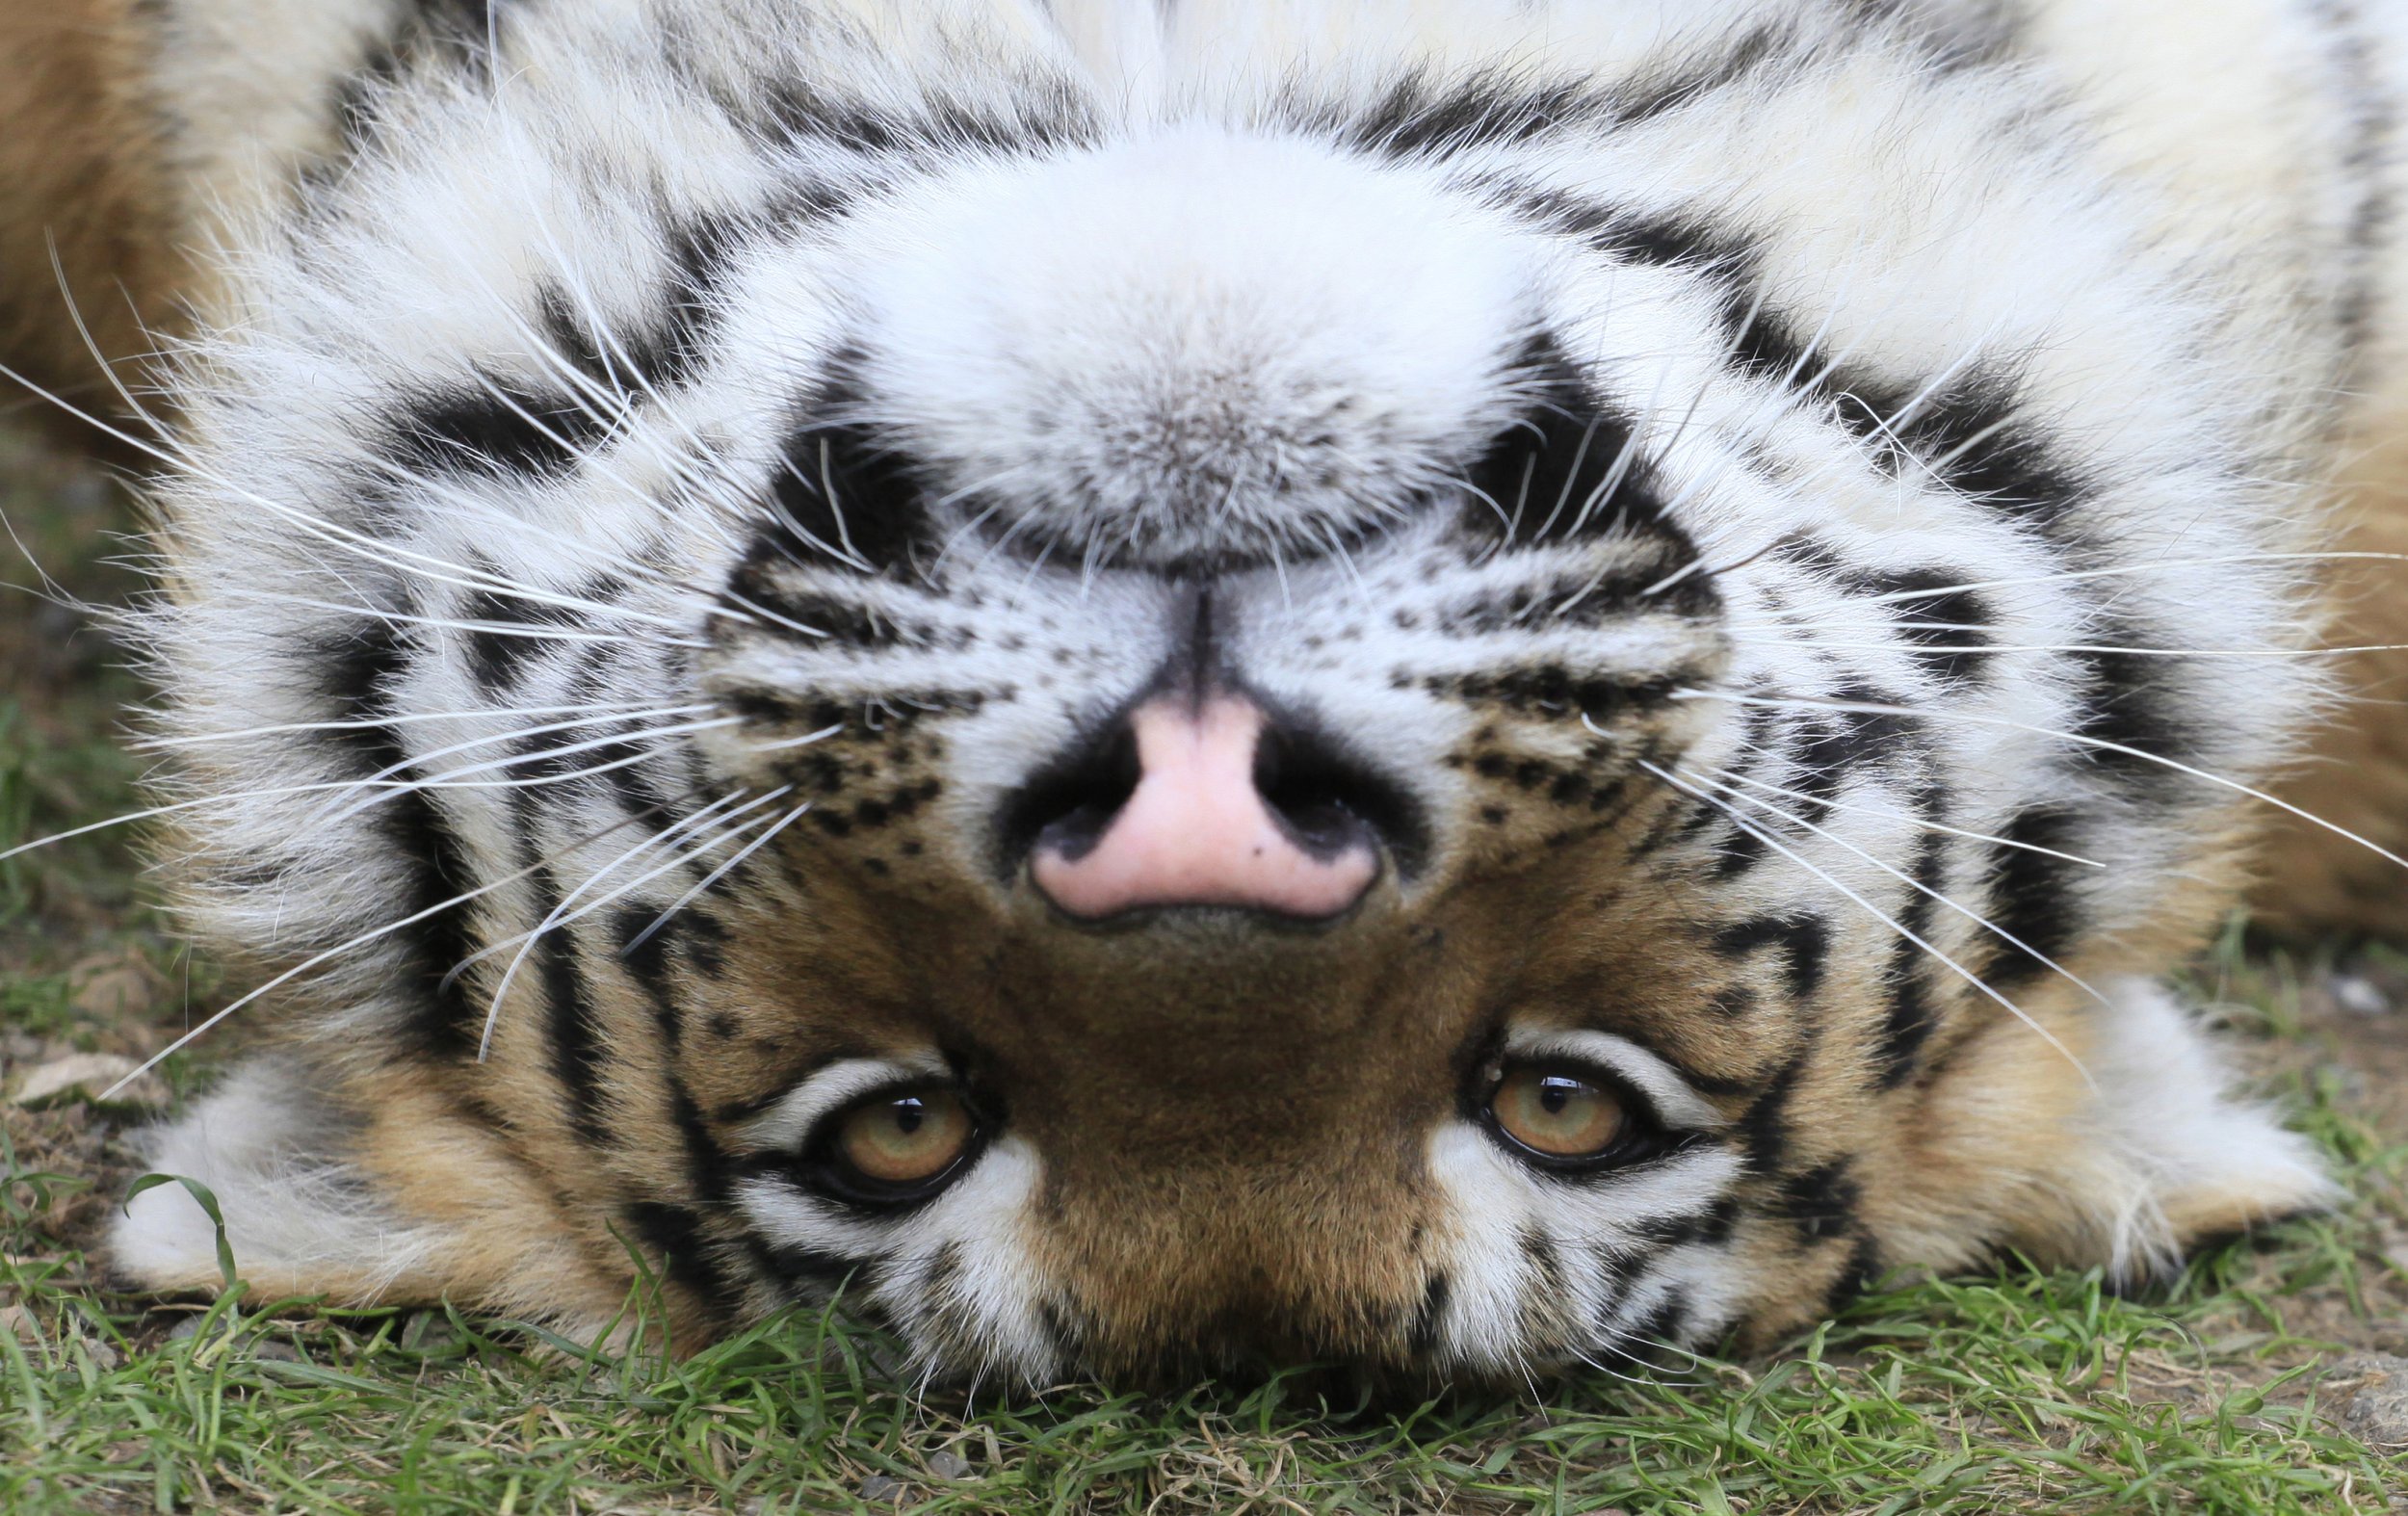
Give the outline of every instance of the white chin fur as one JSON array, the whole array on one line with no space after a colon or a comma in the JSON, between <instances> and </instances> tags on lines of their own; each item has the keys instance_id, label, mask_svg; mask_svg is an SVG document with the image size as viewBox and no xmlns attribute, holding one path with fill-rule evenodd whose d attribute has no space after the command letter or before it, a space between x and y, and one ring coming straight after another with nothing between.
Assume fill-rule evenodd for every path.
<instances>
[{"instance_id":1,"label":"white chin fur","mask_svg":"<svg viewBox=\"0 0 2408 1516\"><path fill-rule=\"evenodd\" d=\"M2096 1134L2087 1143L2110 1275L2124 1280L2162 1272L2178 1264L2186 1243L2203 1232L2257 1224L2332 1204L2342 1195L2309 1138L2284 1128L2268 1107L2234 1097L2235 1078L2193 1017L2162 984L2136 976L2107 986L2112 1011L2088 1064L2100 1093L2092 1109Z\"/></svg>"},{"instance_id":2,"label":"white chin fur","mask_svg":"<svg viewBox=\"0 0 2408 1516\"><path fill-rule=\"evenodd\" d=\"M411 1271L432 1247L431 1240L390 1218L346 1171L338 1158L340 1126L297 1067L271 1057L245 1063L180 1119L145 1134L146 1157L152 1171L196 1181L218 1200L240 1274L255 1280L333 1275L379 1290ZM182 1185L164 1185L136 1195L110 1228L106 1251L118 1271L142 1287L164 1290L216 1287L220 1280L215 1228L196 1198Z\"/></svg>"}]
</instances>

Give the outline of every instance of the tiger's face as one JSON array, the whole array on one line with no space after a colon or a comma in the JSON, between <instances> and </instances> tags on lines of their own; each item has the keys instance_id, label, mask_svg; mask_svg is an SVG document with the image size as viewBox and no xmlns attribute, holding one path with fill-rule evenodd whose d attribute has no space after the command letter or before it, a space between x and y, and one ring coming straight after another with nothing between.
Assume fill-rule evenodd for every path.
<instances>
[{"instance_id":1,"label":"tiger's face","mask_svg":"<svg viewBox=\"0 0 2408 1516\"><path fill-rule=\"evenodd\" d=\"M2141 1270L2190 1237L2314 1199L2322 1185L2293 1138L2221 1096L2213 1064L2148 973L2187 937L2235 845L2223 803L2111 753L2169 740L2190 764L2262 764L2264 733L2210 719L2238 690L2091 647L2115 636L2286 636L2287 589L2242 566L2220 608L2139 580L2095 594L2071 561L2156 546L2147 488L2239 501L2225 460L2054 431L2063 363L2095 382L2098 352L1983 325L1910 289L1869 310L1780 274L1789 250L1530 165L1336 147L1309 133L1188 126L998 154L684 217L587 183L543 201L523 248L446 205L439 238L394 211L299 311L246 335L194 430L256 501L327 501L296 542L220 519L184 550L244 557L254 592L178 606L181 719L197 728L344 721L241 761L337 794L265 798L202 851L194 908L275 966L311 968L327 1012L281 1097L254 1077L171 1137L167 1161L272 1174L223 1133L271 1107L335 1155L350 1223L288 1198L247 1245L301 1289L440 1294L605 1320L636 1243L691 1328L842 1293L947 1371L1131 1376L1309 1358L1470 1378L1794 1328L1887 1268L1959 1266L2002 1248ZM359 280L394 311L464 259L491 278L446 322L333 331ZM118 1245L138 1277L172 1279L186 1239L151 1191ZM2240 503L2184 520L2200 557L2257 547ZM353 369L301 396L292 364L333 347ZM2188 381L2144 351L2133 389ZM326 969L313 954L368 930L370 951ZM368 595L370 630L327 607Z\"/></svg>"},{"instance_id":2,"label":"tiger's face","mask_svg":"<svg viewBox=\"0 0 2408 1516\"><path fill-rule=\"evenodd\" d=\"M933 187L810 259L837 288L798 318L821 325L768 485L771 503L710 615L695 693L743 718L701 740L777 860L721 898L688 904L641 953L670 982L697 1102L728 1124L728 1203L776 1268L887 1309L944 1360L1052 1372L1329 1356L1490 1371L1619 1350L1727 1320L1741 1155L1729 1138L1756 1044L1730 1009L1755 979L1643 871L1677 839L1682 798L1651 774L1714 743L1720 713L1675 693L1717 680L1732 659L1722 593L1665 503L1678 484L1570 352L1599 350L1594 289L1548 241L1476 204L1297 145L1179 133L1146 145Z\"/></svg>"}]
</instances>

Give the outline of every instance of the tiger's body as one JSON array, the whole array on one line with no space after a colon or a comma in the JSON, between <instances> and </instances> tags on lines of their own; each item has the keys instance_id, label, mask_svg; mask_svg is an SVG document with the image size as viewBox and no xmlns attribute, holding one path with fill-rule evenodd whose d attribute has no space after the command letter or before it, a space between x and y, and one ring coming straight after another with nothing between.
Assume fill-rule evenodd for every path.
<instances>
[{"instance_id":1,"label":"tiger's body","mask_svg":"<svg viewBox=\"0 0 2408 1516\"><path fill-rule=\"evenodd\" d=\"M2194 1241L2324 1200L2308 1147L2239 1100L2162 978L2225 917L2267 831L2252 788L2289 771L2343 684L2309 648L2395 641L2380 596L2334 592L2322 555L2349 529L2383 536L2402 387L2391 8L2301 0L1338 5L1334 0L520 0L506 5L88 0L71 20L16 3L0 19L101 81L115 116L81 110L67 70L0 81L8 361L61 389L77 372L43 235L112 353L138 351L127 313L179 334L158 497L168 574L140 628L160 678L178 902L202 939L254 971L282 1039L161 1136L157 1165L211 1185L249 1279L350 1299L448 1299L601 1331L645 1259L684 1342L840 1289L946 1370L1135 1374L1306 1355L1476 1378L1668 1343L1774 1340L1891 1268L1958 1268L2003 1250L2144 1274ZM2384 929L2398 885L2305 823L2275 841L2292 918ZM2380 844L2408 822L2382 707L2346 708L2332 743L2372 756L2293 792ZM1218 761L1224 715L1268 838L1249 858L1139 822ZM144 1287L213 1282L210 1228L177 1190L139 1196L110 1252ZM958 1143L906 1185L877 1166L935 1130ZM858 1116L916 1105L856 1151Z\"/></svg>"}]
</instances>

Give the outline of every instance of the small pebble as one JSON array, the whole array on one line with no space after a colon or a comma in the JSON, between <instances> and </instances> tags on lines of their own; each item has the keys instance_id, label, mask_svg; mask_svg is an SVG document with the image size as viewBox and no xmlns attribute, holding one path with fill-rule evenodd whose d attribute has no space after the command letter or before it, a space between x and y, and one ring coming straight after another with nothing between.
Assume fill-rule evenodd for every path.
<instances>
[{"instance_id":1,"label":"small pebble","mask_svg":"<svg viewBox=\"0 0 2408 1516\"><path fill-rule=\"evenodd\" d=\"M903 1496L908 1487L903 1482L883 1475L874 1475L865 1478L859 1489L860 1496L865 1502L893 1503Z\"/></svg>"},{"instance_id":2,"label":"small pebble","mask_svg":"<svg viewBox=\"0 0 2408 1516\"><path fill-rule=\"evenodd\" d=\"M974 1471L968 1460L951 1450L935 1452L928 1461L929 1472L935 1478L946 1481L957 1481L971 1477Z\"/></svg>"},{"instance_id":3,"label":"small pebble","mask_svg":"<svg viewBox=\"0 0 2408 1516\"><path fill-rule=\"evenodd\" d=\"M15 1105L28 1108L76 1101L93 1101L140 1067L135 1059L112 1054L75 1054L41 1064L24 1073L12 1097ZM143 1075L110 1097L110 1104L153 1107L165 1104L170 1096L165 1084L152 1075Z\"/></svg>"},{"instance_id":4,"label":"small pebble","mask_svg":"<svg viewBox=\"0 0 2408 1516\"><path fill-rule=\"evenodd\" d=\"M70 971L74 979L73 1001L75 1008L91 1016L116 1021L148 1017L159 1008L167 987L159 975L138 957L128 955L89 960Z\"/></svg>"},{"instance_id":5,"label":"small pebble","mask_svg":"<svg viewBox=\"0 0 2408 1516\"><path fill-rule=\"evenodd\" d=\"M2335 1002L2343 1010L2353 1015L2369 1018L2389 1015L2395 1008L2389 997L2369 980L2356 975L2337 975L2329 980L2329 989Z\"/></svg>"},{"instance_id":6,"label":"small pebble","mask_svg":"<svg viewBox=\"0 0 2408 1516\"><path fill-rule=\"evenodd\" d=\"M2375 1352L2360 1352L2344 1356L2327 1369L2321 1378L2339 1395L2349 1397L2341 1402L2339 1419L2343 1428L2380 1452L2408 1451L2408 1358Z\"/></svg>"}]
</instances>

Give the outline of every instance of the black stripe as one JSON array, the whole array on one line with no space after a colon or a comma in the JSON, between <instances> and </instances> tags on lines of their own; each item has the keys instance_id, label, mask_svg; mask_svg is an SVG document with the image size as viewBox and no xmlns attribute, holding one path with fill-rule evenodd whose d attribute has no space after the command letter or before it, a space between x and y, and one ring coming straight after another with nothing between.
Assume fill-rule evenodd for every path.
<instances>
[{"instance_id":1,"label":"black stripe","mask_svg":"<svg viewBox=\"0 0 2408 1516\"><path fill-rule=\"evenodd\" d=\"M514 682L529 658L561 645L560 640L517 634L508 629L580 628L583 624L578 610L504 589L471 590L460 603L460 618L473 624L464 635L472 673L486 693L503 693ZM563 597L605 605L615 603L625 590L624 582L612 575L597 575L570 588ZM468 567L496 579L508 579L503 569L480 557L472 556Z\"/></svg>"},{"instance_id":2,"label":"black stripe","mask_svg":"<svg viewBox=\"0 0 2408 1516\"><path fill-rule=\"evenodd\" d=\"M2080 855L2086 841L2082 814L2068 806L2040 805L2018 812L2000 830L2001 841L1986 848L1981 875L1990 881L1985 916L2002 931L2026 943L2032 952L2061 961L2081 938L2085 926L2081 879L2083 866L2028 849L2034 847ZM2027 953L2000 940L1982 973L1984 980L2004 994L2034 980L2047 967Z\"/></svg>"},{"instance_id":3,"label":"black stripe","mask_svg":"<svg viewBox=\"0 0 2408 1516\"><path fill-rule=\"evenodd\" d=\"M1930 378L1892 380L1807 347L1767 297L1762 278L1763 253L1756 243L1734 229L1710 227L1695 218L1637 217L1563 193L1500 181L1485 186L1491 200L1542 227L1625 260L1687 271L1714 283L1734 369L1761 382L1785 384L1828 405L1895 476L1930 468L1949 485L2002 514L2046 533L2058 528L2084 501L2091 486L2037 422L2021 412L2020 385L2010 374L1976 368L1932 393Z\"/></svg>"},{"instance_id":4,"label":"black stripe","mask_svg":"<svg viewBox=\"0 0 2408 1516\"><path fill-rule=\"evenodd\" d=\"M1507 380L1527 398L1524 415L1498 434L1467 474L1466 524L1479 538L1515 549L1612 537L1650 539L1660 545L1641 577L1637 567L1626 571L1636 583L1598 587L1584 598L1617 611L1636 592L1695 561L1695 545L1670 517L1647 457L1636 445L1636 421L1601 401L1584 375L1550 341L1532 343L1512 365ZM1693 575L1667 589L1657 604L1666 611L1703 616L1719 609L1719 598L1706 575Z\"/></svg>"},{"instance_id":5,"label":"black stripe","mask_svg":"<svg viewBox=\"0 0 2408 1516\"><path fill-rule=\"evenodd\" d=\"M2398 113L2385 87L2361 5L2352 0L2309 0L2306 12L2328 30L2327 52L2348 107L2348 140L2341 165L2354 183L2357 196L2347 224L2348 246L2353 256L2349 283L2337 308L2337 322L2346 348L2363 349L2369 334L2377 299L2378 257L2397 211L2390 181Z\"/></svg>"},{"instance_id":6,"label":"black stripe","mask_svg":"<svg viewBox=\"0 0 2408 1516\"><path fill-rule=\"evenodd\" d=\"M716 297L745 230L745 222L731 216L707 214L667 220L661 234L667 273L649 298L657 314L649 321L627 323L580 306L563 286L548 282L537 292L539 326L551 346L593 385L607 392L631 395L691 379L699 368L720 315Z\"/></svg>"},{"instance_id":7,"label":"black stripe","mask_svg":"<svg viewBox=\"0 0 2408 1516\"><path fill-rule=\"evenodd\" d=\"M1870 1289L1877 1282L1884 1268L1880 1243L1871 1232L1859 1232L1846 1266L1825 1293L1824 1314L1834 1314L1850 1301Z\"/></svg>"},{"instance_id":8,"label":"black stripe","mask_svg":"<svg viewBox=\"0 0 2408 1516\"><path fill-rule=\"evenodd\" d=\"M440 57L470 69L474 77L483 78L488 64L486 43L497 37L510 1L480 0L412 0L395 28L368 48L357 65L338 78L331 92L329 115L340 136L341 150L331 162L311 167L308 177L322 184L330 181L342 162L372 139L377 128L376 107L383 92L424 60Z\"/></svg>"},{"instance_id":9,"label":"black stripe","mask_svg":"<svg viewBox=\"0 0 2408 1516\"><path fill-rule=\"evenodd\" d=\"M2190 697L2183 676L2192 667L2189 659L2110 651L2089 651L2063 655L2080 670L2079 712L2070 729L2076 736L2178 761L2198 755L2204 735L2198 722L2184 714ZM2165 767L2134 754L2090 746L2070 756L2077 762L2103 771L2133 798L2165 797ZM2109 611L2093 611L2091 624L2101 646L2149 645L2156 636L2133 620Z\"/></svg>"},{"instance_id":10,"label":"black stripe","mask_svg":"<svg viewBox=\"0 0 2408 1516\"><path fill-rule=\"evenodd\" d=\"M594 411L563 392L503 377L489 376L483 386L423 390L401 398L384 451L402 466L431 472L538 478L563 474L581 460L615 427L617 418Z\"/></svg>"},{"instance_id":11,"label":"black stripe","mask_svg":"<svg viewBox=\"0 0 2408 1516\"><path fill-rule=\"evenodd\" d=\"M1073 85L1063 80L1023 75L1005 106L930 95L895 110L829 91L822 81L784 80L731 107L732 113L771 139L816 141L873 155L956 153L968 149L1013 155L1092 144L1102 129L1089 102Z\"/></svg>"},{"instance_id":12,"label":"black stripe","mask_svg":"<svg viewBox=\"0 0 2408 1516\"><path fill-rule=\"evenodd\" d=\"M696 1212L689 1207L642 1200L626 1205L622 1212L641 1242L661 1260L669 1278L688 1292L714 1320L726 1320L724 1307L732 1301L735 1292Z\"/></svg>"},{"instance_id":13,"label":"black stripe","mask_svg":"<svg viewBox=\"0 0 2408 1516\"><path fill-rule=\"evenodd\" d=\"M765 534L755 552L764 545L796 563L837 569L862 564L874 572L890 573L903 568L929 533L925 490L909 461L894 447L862 426L847 421L824 421L798 428L784 443L769 489L781 536ZM819 417L839 416L859 406L859 391L839 380L824 390L812 406Z\"/></svg>"},{"instance_id":14,"label":"black stripe","mask_svg":"<svg viewBox=\"0 0 2408 1516\"><path fill-rule=\"evenodd\" d=\"M1613 125L1622 126L1640 124L1675 110L1699 102L1706 96L1750 78L1782 52L1776 45L1780 34L1770 26L1758 26L1745 31L1710 58L1685 62L1617 89L1614 99Z\"/></svg>"},{"instance_id":15,"label":"black stripe","mask_svg":"<svg viewBox=\"0 0 2408 1516\"><path fill-rule=\"evenodd\" d=\"M1350 113L1330 105L1293 107L1302 127L1332 132L1349 146L1392 158L1412 158L1528 141L1573 124L1600 119L1609 110L1606 99L1584 81L1567 81L1535 87L1491 71L1442 84L1422 70L1397 80L1372 107Z\"/></svg>"},{"instance_id":16,"label":"black stripe","mask_svg":"<svg viewBox=\"0 0 2408 1516\"><path fill-rule=\"evenodd\" d=\"M1781 1179L1768 1213L1790 1222L1796 1230L1800 1242L1809 1243L1843 1235L1854 1228L1857 1208L1862 1198L1862 1186L1850 1175L1848 1160L1836 1159Z\"/></svg>"},{"instance_id":17,"label":"black stripe","mask_svg":"<svg viewBox=\"0 0 2408 1516\"><path fill-rule=\"evenodd\" d=\"M1688 1310L1688 1292L1683 1286L1675 1285L1644 1317L1621 1330L1621 1339L1639 1350L1626 1355L1635 1359L1642 1359L1663 1348L1682 1346L1681 1328Z\"/></svg>"},{"instance_id":18,"label":"black stripe","mask_svg":"<svg viewBox=\"0 0 2408 1516\"><path fill-rule=\"evenodd\" d=\"M1392 159L1428 158L1527 142L1574 129L1636 126L1693 103L1750 77L1781 53L1777 30L1762 26L1745 32L1708 57L1672 59L1631 79L1604 87L1586 78L1536 83L1511 72L1491 69L1442 81L1424 68L1398 79L1368 108L1291 100L1284 113L1292 125L1334 136L1348 146Z\"/></svg>"},{"instance_id":19,"label":"black stripe","mask_svg":"<svg viewBox=\"0 0 2408 1516\"><path fill-rule=\"evenodd\" d=\"M545 999L545 1030L552 1071L566 1098L570 1125L585 1141L599 1145L610 1137L602 1112L602 1081L606 1059L607 1031L577 954L574 925L563 923L542 933L533 945L534 966ZM551 919L560 907L563 892L553 869L539 868L531 878L532 906L537 924ZM531 838L537 834L538 819L524 793L516 808L521 836Z\"/></svg>"},{"instance_id":20,"label":"black stripe","mask_svg":"<svg viewBox=\"0 0 2408 1516\"><path fill-rule=\"evenodd\" d=\"M1743 920L1717 929L1712 940L1714 951L1728 957L1744 957L1766 948L1778 949L1785 955L1787 989L1799 1002L1813 997L1820 987L1830 944L1828 924L1819 916L1765 916Z\"/></svg>"},{"instance_id":21,"label":"black stripe","mask_svg":"<svg viewBox=\"0 0 2408 1516\"><path fill-rule=\"evenodd\" d=\"M1778 1173L1785 1162L1790 1138L1789 1107L1813 1048L1801 1048L1774 1073L1735 1124L1750 1169L1757 1174L1770 1176Z\"/></svg>"},{"instance_id":22,"label":"black stripe","mask_svg":"<svg viewBox=\"0 0 2408 1516\"><path fill-rule=\"evenodd\" d=\"M1792 788L1820 803L1832 800L1849 779L1868 770L1884 771L1924 747L1924 728L1922 719L1889 710L1832 710L1802 713L1788 730L1783 755L1796 766L1796 778ZM1838 692L1834 698L1851 705L1901 706L1908 703L1891 692L1852 685Z\"/></svg>"},{"instance_id":23,"label":"black stripe","mask_svg":"<svg viewBox=\"0 0 2408 1516\"><path fill-rule=\"evenodd\" d=\"M870 1268L872 1261L792 1243L775 1243L754 1237L747 1239L747 1246L760 1272L786 1285L790 1298L823 1303L834 1296L854 1278Z\"/></svg>"},{"instance_id":24,"label":"black stripe","mask_svg":"<svg viewBox=\"0 0 2408 1516\"><path fill-rule=\"evenodd\" d=\"M1883 601L1883 610L1897 621L1900 637L1922 649L1914 657L1934 678L1947 685L1969 689L1982 682L1990 659L1980 651L1993 641L1983 629L1996 618L1988 600L1975 589L1956 588L1969 576L1961 570L1930 569L1871 573L1857 577L1864 588L1880 597L1914 590L1915 599Z\"/></svg>"},{"instance_id":25,"label":"black stripe","mask_svg":"<svg viewBox=\"0 0 2408 1516\"><path fill-rule=\"evenodd\" d=\"M1896 1088L1913 1073L1923 1048L1936 1025L1938 1013L1925 976L1932 959L1928 951L1899 933L1892 945L1883 979L1887 1005L1878 1051L1880 1086ZM1926 831L1922 835L1908 877L1923 888L1912 890L1896 917L1904 929L1928 943L1938 902L1933 894L1945 888L1946 849L1942 835Z\"/></svg>"},{"instance_id":26,"label":"black stripe","mask_svg":"<svg viewBox=\"0 0 2408 1516\"><path fill-rule=\"evenodd\" d=\"M403 1046L430 1059L473 1057L483 1018L462 980L444 985L445 977L477 950L465 904L435 909L477 887L467 849L455 832L436 798L423 789L391 793L364 814L364 822L380 840L383 855L407 876L401 899L392 904L397 920L427 913L426 919L391 936L411 968L403 978L405 1013L398 1039ZM397 684L414 648L406 628L382 622L371 624L318 650L328 694L345 719L379 723L329 735L326 741L347 746L356 754L360 777L394 769L409 756L400 734L389 722Z\"/></svg>"}]
</instances>

